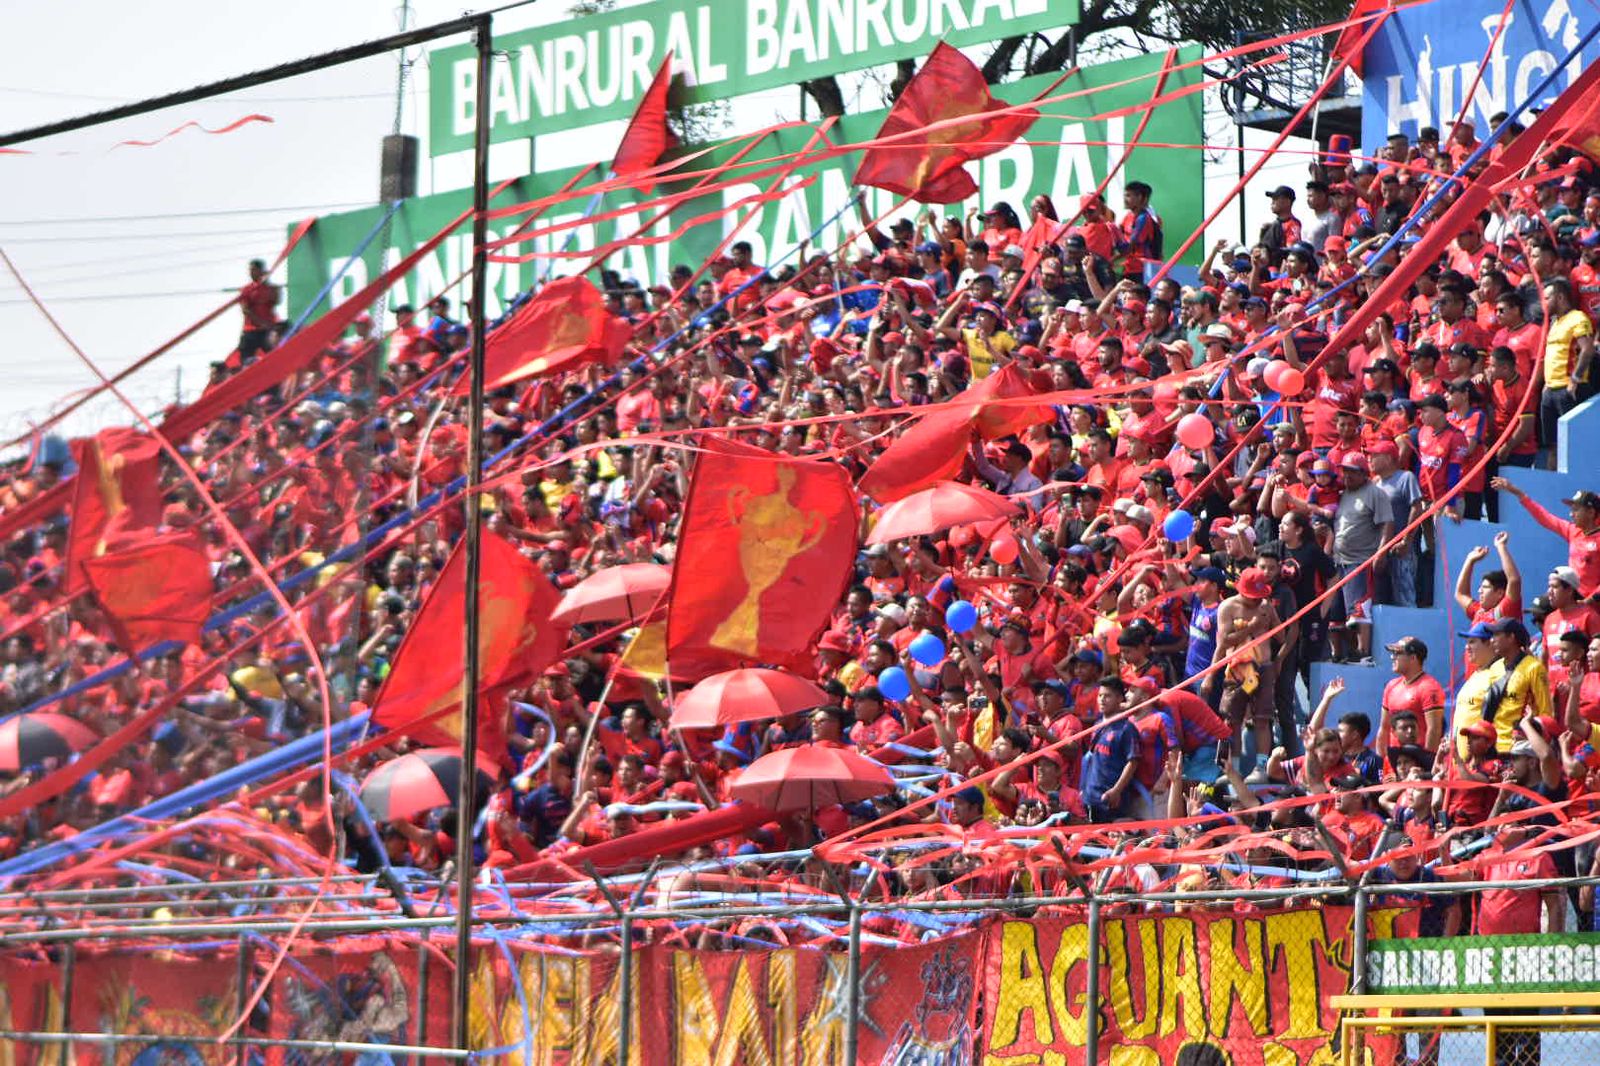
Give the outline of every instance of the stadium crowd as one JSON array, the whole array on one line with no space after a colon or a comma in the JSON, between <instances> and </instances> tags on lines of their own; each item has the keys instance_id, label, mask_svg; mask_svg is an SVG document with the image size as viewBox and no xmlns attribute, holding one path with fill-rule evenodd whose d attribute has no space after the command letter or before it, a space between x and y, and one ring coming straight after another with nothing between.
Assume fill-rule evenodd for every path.
<instances>
[{"instance_id":1,"label":"stadium crowd","mask_svg":"<svg viewBox=\"0 0 1600 1066\"><path fill-rule=\"evenodd\" d=\"M760 449L839 462L857 479L889 442L897 417L1014 364L1045 390L1093 393L1010 439L974 442L959 478L1021 500L1025 513L1002 529L959 528L867 549L816 648L812 676L832 702L776 721L673 736L669 690L621 663L627 637L580 625L570 653L507 703L510 743L480 826L479 861L499 868L554 857L728 800L739 771L764 752L807 743L841 744L924 769L878 800L793 814L678 857L723 859L755 877L799 876L795 862L762 863L891 815L919 796L1001 771L902 817L978 847L1004 826L1093 825L1097 841L1115 843L1118 823L1212 815L1212 822L1136 833L1180 844L1222 824L1283 831L1254 868L1126 866L1113 886L1274 884L1270 867L1328 868L1396 850L1380 881L1588 871L1594 848L1516 849L1600 798L1600 496L1581 491L1553 516L1497 473L1552 461L1557 419L1595 391L1593 326L1600 311L1600 190L1559 151L1547 163L1568 175L1530 187L1464 230L1353 348L1325 352L1326 338L1411 246L1366 261L1475 146L1469 127L1391 138L1370 163L1324 155L1303 187L1269 189L1272 217L1253 246L1216 241L1193 285L1143 280L1167 252L1158 187L1130 180L1119 209L1089 195L1065 217L1046 196L949 217L900 218L830 255L768 271L738 242L681 296L611 276L608 309L637 328L617 386L596 366L490 393L484 447L496 453L575 400L592 399L495 491L487 528L515 542L562 589L619 562L672 562L693 457L669 436L719 426ZM293 385L262 396L181 443L195 470L266 565L292 574L466 469L465 409L448 395L471 335L442 297L423 310L397 306L387 333L368 317ZM67 794L5 820L0 846L8 855L72 835L321 727L325 713L304 645L278 625L182 700L167 720ZM457 507L393 536L301 614L319 643L335 721L371 702L463 526ZM0 710L9 714L79 682L122 655L92 599L58 597L66 516L15 537L4 549ZM326 850L325 803L352 864L441 868L454 851L451 809L373 826L315 781L266 804L273 819ZM52 707L108 735L276 617L271 606ZM1440 501L1445 523L1521 505L1570 548L1570 566L1524 575L1504 533L1464 560L1454 589L1434 589L1435 518L1383 552L1379 547ZM245 559L217 531L192 488L168 468L166 525L205 531L221 605L260 590ZM1372 605L1440 605L1452 596L1464 618L1465 661L1411 637L1372 647ZM245 322L236 357L215 367L216 381L271 353L283 325L280 294L258 262L239 298ZM1026 871L1001 864L981 877L960 856L938 866L907 863L891 890L979 894L1028 891ZM1312 662L1384 660L1394 671L1380 706L1348 706L1339 683L1308 691ZM1481 932L1538 929L1538 894L1514 892L1475 908ZM0 503L17 507L69 473L61 461L11 468ZM1214 443L1197 449L1176 438L1178 421L1197 412L1214 425ZM1165 520L1194 489L1192 538L1163 537ZM980 624L963 635L948 629L944 612L961 598L976 604ZM1273 630L1248 656L1186 688L1172 687ZM55 771L53 759L5 776L2 798ZM890 699L877 675L897 665L913 679L908 698ZM926 665L909 648L925 632L940 637L950 655ZM1296 370L1287 396L1265 380L1274 359ZM1018 770L1007 764L1064 738L1077 738ZM1442 906L1437 928L1462 928L1460 908ZM400 741L364 760L362 771L407 749ZM1270 345L1243 361L1233 354L1265 337ZM1200 368L1181 389L1162 379Z\"/></svg>"}]
</instances>

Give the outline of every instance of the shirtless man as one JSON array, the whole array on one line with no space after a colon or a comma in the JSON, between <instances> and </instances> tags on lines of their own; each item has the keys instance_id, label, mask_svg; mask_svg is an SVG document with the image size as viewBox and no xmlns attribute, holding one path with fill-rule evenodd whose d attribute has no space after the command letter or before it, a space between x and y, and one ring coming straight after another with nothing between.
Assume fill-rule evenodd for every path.
<instances>
[{"instance_id":1,"label":"shirtless man","mask_svg":"<svg viewBox=\"0 0 1600 1066\"><path fill-rule=\"evenodd\" d=\"M1254 733L1257 768L1263 768L1273 747L1274 697L1278 667L1269 640L1257 644L1222 671L1210 673L1203 684L1209 693L1218 683L1222 684L1221 713L1232 729L1235 751L1242 753L1243 723L1248 712ZM1237 582L1237 594L1224 600L1218 609L1217 646L1213 662L1221 662L1258 637L1277 627L1281 621L1272 599L1272 587L1262 569L1251 567L1242 572Z\"/></svg>"}]
</instances>

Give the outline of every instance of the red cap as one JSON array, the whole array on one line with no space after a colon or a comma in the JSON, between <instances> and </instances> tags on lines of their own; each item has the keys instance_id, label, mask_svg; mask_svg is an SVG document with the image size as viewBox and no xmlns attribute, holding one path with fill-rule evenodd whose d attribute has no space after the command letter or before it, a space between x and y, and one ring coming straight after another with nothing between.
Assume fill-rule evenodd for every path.
<instances>
[{"instance_id":1,"label":"red cap","mask_svg":"<svg viewBox=\"0 0 1600 1066\"><path fill-rule=\"evenodd\" d=\"M818 643L819 649L848 653L852 650L847 635L837 630L829 630L823 634Z\"/></svg>"},{"instance_id":2,"label":"red cap","mask_svg":"<svg viewBox=\"0 0 1600 1066\"><path fill-rule=\"evenodd\" d=\"M1262 570L1256 567L1250 567L1242 572L1237 582L1236 587L1240 595L1249 599L1263 600L1271 596L1271 586Z\"/></svg>"},{"instance_id":3,"label":"red cap","mask_svg":"<svg viewBox=\"0 0 1600 1066\"><path fill-rule=\"evenodd\" d=\"M1470 737L1474 736L1493 741L1497 740L1497 730L1494 724L1488 721L1480 719L1470 723L1459 730L1459 734Z\"/></svg>"},{"instance_id":4,"label":"red cap","mask_svg":"<svg viewBox=\"0 0 1600 1066\"><path fill-rule=\"evenodd\" d=\"M1357 452L1346 456L1340 463L1342 468L1357 470L1363 473L1370 473L1370 467L1367 459L1364 454Z\"/></svg>"},{"instance_id":5,"label":"red cap","mask_svg":"<svg viewBox=\"0 0 1600 1066\"><path fill-rule=\"evenodd\" d=\"M1399 450L1396 444L1389 440L1380 440L1368 446L1367 452L1372 455L1386 455L1392 458L1398 458Z\"/></svg>"}]
</instances>

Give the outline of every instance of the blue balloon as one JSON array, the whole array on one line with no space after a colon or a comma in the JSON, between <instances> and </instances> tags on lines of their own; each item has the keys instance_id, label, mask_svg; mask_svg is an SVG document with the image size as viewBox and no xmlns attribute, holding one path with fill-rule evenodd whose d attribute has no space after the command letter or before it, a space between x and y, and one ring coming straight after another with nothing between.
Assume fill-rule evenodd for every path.
<instances>
[{"instance_id":1,"label":"blue balloon","mask_svg":"<svg viewBox=\"0 0 1600 1066\"><path fill-rule=\"evenodd\" d=\"M1163 522L1163 531L1168 540L1176 543L1186 540L1193 534L1195 526L1195 519L1188 511L1179 509L1171 512Z\"/></svg>"},{"instance_id":2,"label":"blue balloon","mask_svg":"<svg viewBox=\"0 0 1600 1066\"><path fill-rule=\"evenodd\" d=\"M883 696L889 699L898 701L906 699L911 694L911 682L904 670L897 666L891 666L882 671L878 676L878 687Z\"/></svg>"},{"instance_id":3,"label":"blue balloon","mask_svg":"<svg viewBox=\"0 0 1600 1066\"><path fill-rule=\"evenodd\" d=\"M975 608L969 601L958 600L951 603L945 612L945 619L948 627L957 634L964 634L973 628L977 623L977 613Z\"/></svg>"},{"instance_id":4,"label":"blue balloon","mask_svg":"<svg viewBox=\"0 0 1600 1066\"><path fill-rule=\"evenodd\" d=\"M916 662L925 666L936 666L944 659L946 652L945 644L934 634L925 632L914 639L909 646L909 653Z\"/></svg>"}]
</instances>

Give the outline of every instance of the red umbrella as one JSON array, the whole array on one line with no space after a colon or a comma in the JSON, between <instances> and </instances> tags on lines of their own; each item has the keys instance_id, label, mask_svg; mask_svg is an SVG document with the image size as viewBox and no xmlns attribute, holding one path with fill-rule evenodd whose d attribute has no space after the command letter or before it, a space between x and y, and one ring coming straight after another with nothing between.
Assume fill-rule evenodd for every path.
<instances>
[{"instance_id":1,"label":"red umbrella","mask_svg":"<svg viewBox=\"0 0 1600 1066\"><path fill-rule=\"evenodd\" d=\"M935 532L954 526L1013 516L1020 511L1015 501L988 490L957 482L945 481L890 504L878 511L873 529L867 538L867 544L879 544Z\"/></svg>"},{"instance_id":2,"label":"red umbrella","mask_svg":"<svg viewBox=\"0 0 1600 1066\"><path fill-rule=\"evenodd\" d=\"M16 771L49 758L62 758L92 746L100 739L99 735L83 723L65 715L50 713L19 714L0 723L0 771Z\"/></svg>"},{"instance_id":3,"label":"red umbrella","mask_svg":"<svg viewBox=\"0 0 1600 1066\"><path fill-rule=\"evenodd\" d=\"M674 728L712 728L740 722L780 717L787 714L820 706L831 702L828 694L810 681L776 670L757 668L746 668L715 674L706 678L676 699L669 723Z\"/></svg>"},{"instance_id":4,"label":"red umbrella","mask_svg":"<svg viewBox=\"0 0 1600 1066\"><path fill-rule=\"evenodd\" d=\"M812 744L773 752L758 759L740 773L731 786L733 798L760 805L775 811L813 810L838 804L852 803L887 793L895 788L894 778L885 767L849 748Z\"/></svg>"},{"instance_id":5,"label":"red umbrella","mask_svg":"<svg viewBox=\"0 0 1600 1066\"><path fill-rule=\"evenodd\" d=\"M419 750L384 763L370 774L360 788L360 799L376 819L381 821L405 819L427 810L454 805L458 799L462 758L460 749L446 747ZM489 775L479 770L477 794L480 798L489 796L493 783Z\"/></svg>"},{"instance_id":6,"label":"red umbrella","mask_svg":"<svg viewBox=\"0 0 1600 1066\"><path fill-rule=\"evenodd\" d=\"M564 594L561 604L552 615L552 621L566 625L591 622L631 620L638 618L651 609L665 592L670 582L671 572L667 566L651 563L636 563L615 566L600 570L579 582Z\"/></svg>"}]
</instances>

